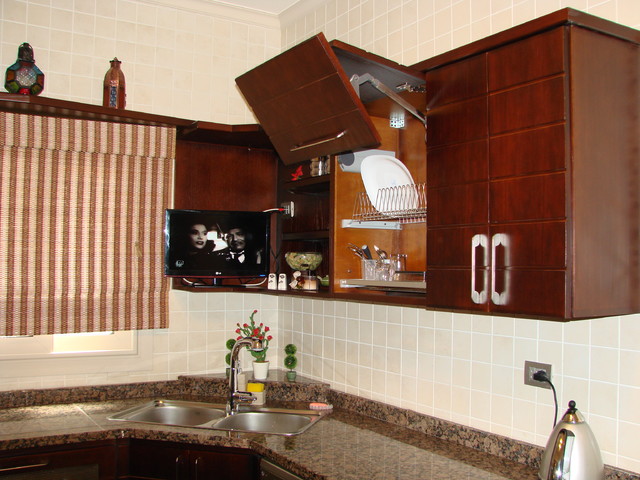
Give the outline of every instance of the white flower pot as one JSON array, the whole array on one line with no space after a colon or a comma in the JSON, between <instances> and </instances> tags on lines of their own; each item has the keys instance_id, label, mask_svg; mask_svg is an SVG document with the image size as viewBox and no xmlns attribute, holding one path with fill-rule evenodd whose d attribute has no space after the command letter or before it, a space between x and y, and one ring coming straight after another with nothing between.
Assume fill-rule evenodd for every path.
<instances>
[{"instance_id":1,"label":"white flower pot","mask_svg":"<svg viewBox=\"0 0 640 480\"><path fill-rule=\"evenodd\" d=\"M268 376L269 365L269 361L261 362L253 361L253 375L254 379L259 380L265 380Z\"/></svg>"}]
</instances>

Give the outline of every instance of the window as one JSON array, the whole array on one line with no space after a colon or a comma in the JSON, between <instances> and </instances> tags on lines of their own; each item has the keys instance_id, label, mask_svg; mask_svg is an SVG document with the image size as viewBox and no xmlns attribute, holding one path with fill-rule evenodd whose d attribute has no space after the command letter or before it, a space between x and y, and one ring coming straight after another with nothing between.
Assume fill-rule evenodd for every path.
<instances>
[{"instance_id":1,"label":"window","mask_svg":"<svg viewBox=\"0 0 640 480\"><path fill-rule=\"evenodd\" d=\"M95 332L89 333L4 337L0 337L0 360L6 360L42 358L91 356L125 354L133 354L137 352L136 337L136 331L113 331L109 332Z\"/></svg>"}]
</instances>

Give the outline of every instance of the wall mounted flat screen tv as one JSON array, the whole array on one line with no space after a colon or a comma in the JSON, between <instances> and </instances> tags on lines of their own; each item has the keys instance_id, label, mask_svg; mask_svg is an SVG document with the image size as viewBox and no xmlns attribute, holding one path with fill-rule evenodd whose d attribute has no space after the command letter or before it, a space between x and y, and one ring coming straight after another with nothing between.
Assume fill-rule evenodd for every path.
<instances>
[{"instance_id":1,"label":"wall mounted flat screen tv","mask_svg":"<svg viewBox=\"0 0 640 480\"><path fill-rule=\"evenodd\" d=\"M165 276L192 278L231 278L266 277L269 272L269 254L270 214L266 212L230 211L190 210L167 209L165 221Z\"/></svg>"}]
</instances>

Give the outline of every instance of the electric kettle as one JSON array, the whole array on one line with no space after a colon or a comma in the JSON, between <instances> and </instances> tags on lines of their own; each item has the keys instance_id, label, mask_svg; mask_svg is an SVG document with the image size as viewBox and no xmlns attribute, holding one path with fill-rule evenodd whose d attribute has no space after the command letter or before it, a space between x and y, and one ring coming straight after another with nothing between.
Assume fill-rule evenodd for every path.
<instances>
[{"instance_id":1,"label":"electric kettle","mask_svg":"<svg viewBox=\"0 0 640 480\"><path fill-rule=\"evenodd\" d=\"M542 480L604 480L604 467L599 447L591 429L580 412L576 409L576 404L573 400L568 403L569 408L551 433L542 457L538 478Z\"/></svg>"}]
</instances>

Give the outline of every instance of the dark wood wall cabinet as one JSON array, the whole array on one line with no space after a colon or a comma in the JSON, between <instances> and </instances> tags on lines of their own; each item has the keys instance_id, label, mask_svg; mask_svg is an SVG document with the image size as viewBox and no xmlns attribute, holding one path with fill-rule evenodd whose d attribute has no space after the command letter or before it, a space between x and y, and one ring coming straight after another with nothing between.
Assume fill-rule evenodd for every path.
<instances>
[{"instance_id":1,"label":"dark wood wall cabinet","mask_svg":"<svg viewBox=\"0 0 640 480\"><path fill-rule=\"evenodd\" d=\"M347 243L379 245L389 251L410 247L412 260L422 272L425 268L424 248L417 256L416 252L424 245L425 229L406 229L403 233L368 230L355 231L342 228L341 221L352 217L356 200L364 188L359 172L342 172L336 160L336 154L375 148L393 152L412 172L414 177L424 183L424 160L425 156L423 115L424 107L424 77L421 73L338 41L327 42L323 34L318 34L237 78L236 82L274 146L281 160L278 171L278 204L294 205L294 216L281 216L278 268L291 279L292 271L283 259L286 252L312 251L323 253L323 262L315 273L319 276L330 275L330 287L320 287L316 295L328 295L351 299L372 298L391 303L423 304L423 299L409 296L390 296L384 291L361 291L343 287L342 281L361 277L360 261L347 248ZM329 172L314 178L311 172L310 160L323 156ZM405 127L392 128L389 117L400 110L408 112Z\"/></svg>"},{"instance_id":2,"label":"dark wood wall cabinet","mask_svg":"<svg viewBox=\"0 0 640 480\"><path fill-rule=\"evenodd\" d=\"M640 76L640 32L567 9L416 65L427 74L427 181L428 217L427 252L427 307L570 319L626 314L640 311Z\"/></svg>"},{"instance_id":3,"label":"dark wood wall cabinet","mask_svg":"<svg viewBox=\"0 0 640 480\"><path fill-rule=\"evenodd\" d=\"M407 67L337 41L327 42L321 33L237 78L236 82L262 125L225 125L185 120L36 97L0 94L0 110L177 127L175 207L218 210L264 210L294 203L294 218L274 214L271 271L292 275L283 258L286 251L319 251L325 256L317 274L330 276L330 285L317 292L270 291L265 288L247 290L416 306L460 312L475 312L565 320L640 313L640 32L572 9L564 9ZM426 186L426 220L387 230L346 228L365 189L360 174L340 168L338 154L373 148L392 152L410 171L416 184ZM361 263L348 248L348 244L378 246L390 253L407 253L407 270L426 273L426 289L360 288ZM314 178L309 162L319 156L327 157L331 172ZM374 88L369 76L394 90L393 96ZM404 127L389 121L399 109L406 114ZM208 291L189 287L175 279L174 288Z\"/></svg>"}]
</instances>

